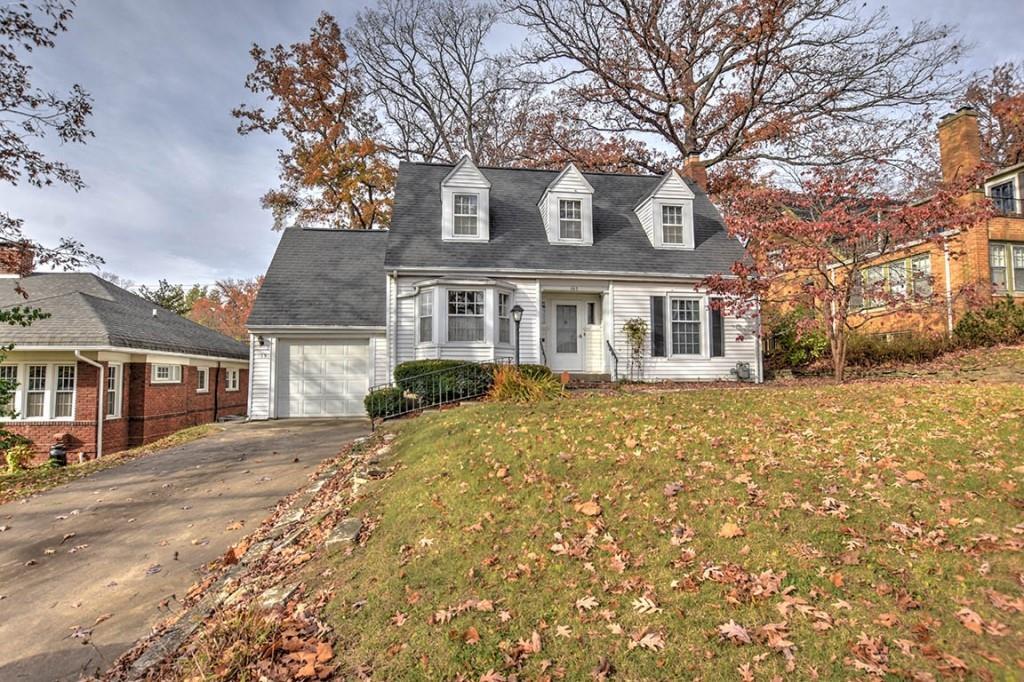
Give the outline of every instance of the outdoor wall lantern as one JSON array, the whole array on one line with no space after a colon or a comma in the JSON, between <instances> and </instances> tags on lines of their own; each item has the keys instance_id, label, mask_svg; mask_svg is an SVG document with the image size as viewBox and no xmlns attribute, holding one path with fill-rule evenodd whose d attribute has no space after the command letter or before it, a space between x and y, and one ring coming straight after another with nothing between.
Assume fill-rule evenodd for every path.
<instances>
[{"instance_id":1,"label":"outdoor wall lantern","mask_svg":"<svg viewBox=\"0 0 1024 682\"><path fill-rule=\"evenodd\" d=\"M520 366L520 325L523 316L524 310L520 305L517 304L510 309L512 318L515 324L515 364Z\"/></svg>"}]
</instances>

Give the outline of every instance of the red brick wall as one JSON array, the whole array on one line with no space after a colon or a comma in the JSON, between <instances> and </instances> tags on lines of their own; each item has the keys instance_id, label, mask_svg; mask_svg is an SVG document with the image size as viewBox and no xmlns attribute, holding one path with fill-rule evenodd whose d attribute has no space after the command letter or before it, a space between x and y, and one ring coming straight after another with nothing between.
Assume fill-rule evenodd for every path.
<instances>
[{"instance_id":1,"label":"red brick wall","mask_svg":"<svg viewBox=\"0 0 1024 682\"><path fill-rule=\"evenodd\" d=\"M198 368L183 366L181 384L153 384L151 365L140 363L124 363L123 369L121 417L104 421L103 436L104 452L108 454L153 441L187 427L212 422L214 418L214 385L217 398L216 417L246 414L248 370L240 370L239 390L230 392L225 389L226 369L210 367L208 392L197 394ZM9 422L5 428L33 439L38 459L45 459L56 434L69 433L68 444L69 462L77 462L79 452L92 459L95 455L98 369L84 363L78 363L75 421L25 422Z\"/></svg>"}]
</instances>

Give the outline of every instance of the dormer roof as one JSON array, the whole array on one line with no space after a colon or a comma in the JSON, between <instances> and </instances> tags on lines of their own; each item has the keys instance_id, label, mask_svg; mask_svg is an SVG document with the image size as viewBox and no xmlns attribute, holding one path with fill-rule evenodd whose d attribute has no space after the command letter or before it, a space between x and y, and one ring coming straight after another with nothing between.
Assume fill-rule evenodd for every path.
<instances>
[{"instance_id":1,"label":"dormer roof","mask_svg":"<svg viewBox=\"0 0 1024 682\"><path fill-rule=\"evenodd\" d=\"M441 183L442 186L475 187L491 188L491 183L475 164L471 158L467 153L453 166L451 170L443 179Z\"/></svg>"},{"instance_id":2,"label":"dormer roof","mask_svg":"<svg viewBox=\"0 0 1024 682\"><path fill-rule=\"evenodd\" d=\"M595 189L579 170L571 161L550 183L543 194L538 201L538 205L542 204L551 192L557 192L593 194Z\"/></svg>"}]
</instances>

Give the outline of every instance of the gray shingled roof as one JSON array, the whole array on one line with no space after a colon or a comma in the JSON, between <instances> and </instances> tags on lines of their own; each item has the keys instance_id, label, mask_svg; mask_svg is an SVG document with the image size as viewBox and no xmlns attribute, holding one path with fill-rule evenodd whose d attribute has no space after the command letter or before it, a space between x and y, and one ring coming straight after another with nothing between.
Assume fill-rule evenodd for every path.
<instances>
[{"instance_id":1,"label":"gray shingled roof","mask_svg":"<svg viewBox=\"0 0 1024 682\"><path fill-rule=\"evenodd\" d=\"M384 326L386 280L384 256L388 232L382 231L289 228L284 231L247 323L249 327L284 325L335 326Z\"/></svg>"},{"instance_id":2,"label":"gray shingled roof","mask_svg":"<svg viewBox=\"0 0 1024 682\"><path fill-rule=\"evenodd\" d=\"M21 285L28 295L27 300L14 290L14 280L0 281L0 308L27 306L40 309L50 314L48 318L35 321L29 327L0 326L0 344L52 346L103 346L248 359L247 345L163 309L153 316L154 304L95 275L87 273L38 273L21 279Z\"/></svg>"},{"instance_id":3,"label":"gray shingled roof","mask_svg":"<svg viewBox=\"0 0 1024 682\"><path fill-rule=\"evenodd\" d=\"M442 242L441 235L441 183L452 165L400 163L392 223L384 262L386 267L459 267L463 268L667 274L700 276L726 271L744 254L740 242L727 236L721 216L703 191L688 181L696 196L694 203L695 250L689 251L654 249L634 213L634 207L654 190L661 177L613 174L583 174L593 187L594 246L555 245L548 242L537 204L545 190L559 172L517 169L479 168L490 183L490 241L485 243Z\"/></svg>"}]
</instances>

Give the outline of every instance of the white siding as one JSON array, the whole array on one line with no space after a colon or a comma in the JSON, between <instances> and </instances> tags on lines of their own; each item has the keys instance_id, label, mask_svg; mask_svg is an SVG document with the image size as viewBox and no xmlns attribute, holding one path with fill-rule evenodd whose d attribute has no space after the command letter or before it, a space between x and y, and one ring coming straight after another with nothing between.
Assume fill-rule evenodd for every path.
<instances>
[{"instance_id":1,"label":"white siding","mask_svg":"<svg viewBox=\"0 0 1024 682\"><path fill-rule=\"evenodd\" d=\"M692 249L694 244L693 207L694 194L675 170L670 170L649 197L636 208L635 212L651 243L655 248L676 249ZM682 206L683 215L684 244L664 244L662 237L662 207L666 205Z\"/></svg>"},{"instance_id":2,"label":"white siding","mask_svg":"<svg viewBox=\"0 0 1024 682\"><path fill-rule=\"evenodd\" d=\"M250 335L251 353L250 378L250 403L248 409L249 418L255 420L264 420L270 417L273 345L274 337L264 336L264 346L259 346L257 342L257 335Z\"/></svg>"},{"instance_id":3,"label":"white siding","mask_svg":"<svg viewBox=\"0 0 1024 682\"><path fill-rule=\"evenodd\" d=\"M650 358L650 345L646 348L644 366L646 379L651 380L659 379L689 381L725 379L730 380L735 378L731 373L737 362L749 362L753 373L757 372L758 341L755 322L727 316L724 321L725 356L714 358L708 357L709 319L706 308L702 325L704 357L680 357ZM613 312L613 344L619 357L619 376L627 376L629 355L628 345L622 327L628 319L637 317L646 320L650 325L650 297L692 293L694 287L669 284L653 284L616 281L614 285Z\"/></svg>"}]
</instances>

